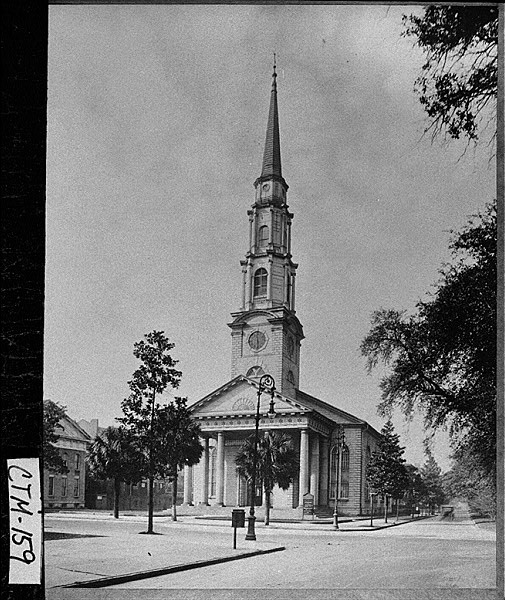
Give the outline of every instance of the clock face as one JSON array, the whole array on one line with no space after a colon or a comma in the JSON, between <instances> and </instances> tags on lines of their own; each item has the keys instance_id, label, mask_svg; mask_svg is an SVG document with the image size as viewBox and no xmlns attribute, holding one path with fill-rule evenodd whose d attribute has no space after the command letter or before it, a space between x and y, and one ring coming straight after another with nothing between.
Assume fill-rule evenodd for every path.
<instances>
[{"instance_id":1,"label":"clock face","mask_svg":"<svg viewBox=\"0 0 505 600\"><path fill-rule=\"evenodd\" d=\"M264 333L260 331L254 331L249 337L248 341L249 345L253 350L258 351L266 345L266 337Z\"/></svg>"},{"instance_id":2,"label":"clock face","mask_svg":"<svg viewBox=\"0 0 505 600\"><path fill-rule=\"evenodd\" d=\"M270 188L270 185L268 183L264 183L262 187L263 191L267 192Z\"/></svg>"}]
</instances>

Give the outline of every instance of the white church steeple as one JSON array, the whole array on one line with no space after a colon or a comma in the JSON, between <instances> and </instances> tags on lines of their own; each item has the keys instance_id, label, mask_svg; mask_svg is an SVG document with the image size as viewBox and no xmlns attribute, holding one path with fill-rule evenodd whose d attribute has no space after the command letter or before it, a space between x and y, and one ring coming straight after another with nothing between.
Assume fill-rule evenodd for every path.
<instances>
[{"instance_id":1,"label":"white church steeple","mask_svg":"<svg viewBox=\"0 0 505 600\"><path fill-rule=\"evenodd\" d=\"M289 212L287 202L288 186L282 175L277 97L276 68L274 64L269 113L261 175L255 181L255 201L248 213L249 219L249 243L245 259L241 261L242 271L242 299L240 311L232 314L232 377L241 374L253 376L267 372L274 377L277 389L287 395L293 395L299 383L299 359L300 343L303 338L302 326L295 315L295 277L297 265L291 259L291 223L294 215Z\"/></svg>"}]
</instances>

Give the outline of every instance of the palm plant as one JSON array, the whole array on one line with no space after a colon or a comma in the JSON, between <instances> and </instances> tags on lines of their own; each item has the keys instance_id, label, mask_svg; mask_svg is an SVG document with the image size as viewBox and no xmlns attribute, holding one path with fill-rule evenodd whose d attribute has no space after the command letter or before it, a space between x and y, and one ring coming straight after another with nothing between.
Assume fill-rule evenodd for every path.
<instances>
[{"instance_id":1,"label":"palm plant","mask_svg":"<svg viewBox=\"0 0 505 600\"><path fill-rule=\"evenodd\" d=\"M271 493L274 486L278 485L281 489L286 490L298 474L299 464L298 457L293 445L292 440L287 434L275 431L262 433L258 441L256 468L256 481L262 481L265 497L265 525L269 525L270 517ZM237 473L251 481L254 468L254 436L250 436L244 443L236 457Z\"/></svg>"},{"instance_id":2,"label":"palm plant","mask_svg":"<svg viewBox=\"0 0 505 600\"><path fill-rule=\"evenodd\" d=\"M143 456L135 447L131 434L124 428L111 426L96 437L88 452L86 459L91 475L98 479L113 479L114 499L114 519L119 517L120 482L135 482L141 479Z\"/></svg>"}]
</instances>

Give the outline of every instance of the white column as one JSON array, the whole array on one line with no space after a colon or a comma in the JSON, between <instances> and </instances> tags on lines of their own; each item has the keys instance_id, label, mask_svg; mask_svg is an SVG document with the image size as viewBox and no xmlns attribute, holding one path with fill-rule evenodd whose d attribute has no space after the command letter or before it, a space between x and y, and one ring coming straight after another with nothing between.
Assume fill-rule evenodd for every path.
<instances>
[{"instance_id":1,"label":"white column","mask_svg":"<svg viewBox=\"0 0 505 600\"><path fill-rule=\"evenodd\" d=\"M309 432L306 428L300 431L300 464L299 487L299 506L303 506L303 495L309 491Z\"/></svg>"},{"instance_id":2,"label":"white column","mask_svg":"<svg viewBox=\"0 0 505 600\"><path fill-rule=\"evenodd\" d=\"M201 500L201 504L208 505L208 498L209 476L209 439L204 437L203 444L204 446L202 466L203 468L202 481Z\"/></svg>"},{"instance_id":3,"label":"white column","mask_svg":"<svg viewBox=\"0 0 505 600\"><path fill-rule=\"evenodd\" d=\"M249 219L249 251L252 251L253 241L253 213L252 211L248 211Z\"/></svg>"},{"instance_id":4,"label":"white column","mask_svg":"<svg viewBox=\"0 0 505 600\"><path fill-rule=\"evenodd\" d=\"M184 468L184 496L183 503L186 505L190 505L192 502L192 477L193 473L192 467L185 465Z\"/></svg>"},{"instance_id":5,"label":"white column","mask_svg":"<svg viewBox=\"0 0 505 600\"><path fill-rule=\"evenodd\" d=\"M224 432L218 432L217 445L216 467L217 471L216 484L217 489L216 496L216 503L219 507L224 505Z\"/></svg>"},{"instance_id":6,"label":"white column","mask_svg":"<svg viewBox=\"0 0 505 600\"><path fill-rule=\"evenodd\" d=\"M246 304L245 308L247 310L251 308L252 296L253 291L252 290L253 286L252 279L252 273L251 264L249 260L246 269L246 281L245 292Z\"/></svg>"},{"instance_id":7,"label":"white column","mask_svg":"<svg viewBox=\"0 0 505 600\"><path fill-rule=\"evenodd\" d=\"M271 258L269 260L268 278L267 285L267 300L271 300L272 298L272 284L273 278L272 274L273 270L273 262Z\"/></svg>"},{"instance_id":8,"label":"white column","mask_svg":"<svg viewBox=\"0 0 505 600\"><path fill-rule=\"evenodd\" d=\"M244 311L246 307L245 301L246 303L246 292L247 282L246 275L247 271L246 267L243 267L242 270L243 277L242 286L242 303L241 307Z\"/></svg>"},{"instance_id":9,"label":"white column","mask_svg":"<svg viewBox=\"0 0 505 600\"><path fill-rule=\"evenodd\" d=\"M319 505L319 480L320 458L319 435L314 433L311 446L310 477L310 492L314 497L314 504L315 506Z\"/></svg>"}]
</instances>

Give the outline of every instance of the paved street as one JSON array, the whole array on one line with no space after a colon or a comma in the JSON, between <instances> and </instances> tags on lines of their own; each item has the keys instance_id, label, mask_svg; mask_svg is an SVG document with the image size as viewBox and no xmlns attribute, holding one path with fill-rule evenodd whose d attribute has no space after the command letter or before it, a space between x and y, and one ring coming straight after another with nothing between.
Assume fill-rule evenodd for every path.
<instances>
[{"instance_id":1,"label":"paved street","mask_svg":"<svg viewBox=\"0 0 505 600\"><path fill-rule=\"evenodd\" d=\"M46 519L46 583L48 599L86 597L121 598L121 595L77 596L68 588L54 587L107 575L139 571L139 564L145 570L248 551L252 547L258 549L285 547L282 551L155 577L123 583L105 588L112 594L126 589L130 598L133 590L148 590L246 590L345 590L458 590L464 599L465 589L472 590L472 598L494 598L495 574L495 535L493 531L479 527L469 520L446 522L433 518L403 524L386 529L360 531L351 529L351 524L343 524L340 532L334 532L330 525L300 524L275 524L268 528L258 525L256 543L244 541L245 529L238 530L237 550L232 550L232 529L229 524L183 517L176 524L165 518L155 520L155 530L163 534L155 536L138 535L146 527L146 518L123 517L118 521L109 518L67 518L48 515Z\"/></svg>"}]
</instances>

